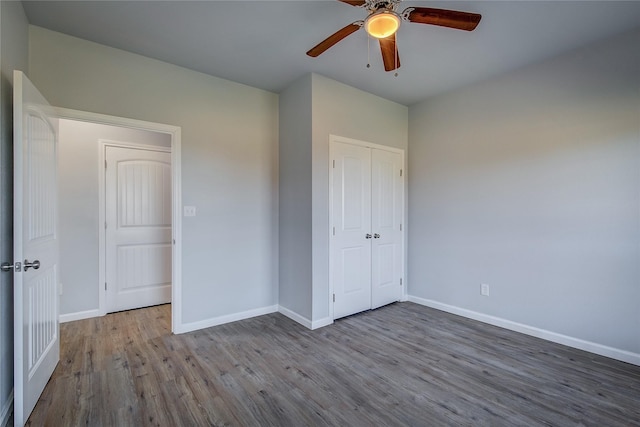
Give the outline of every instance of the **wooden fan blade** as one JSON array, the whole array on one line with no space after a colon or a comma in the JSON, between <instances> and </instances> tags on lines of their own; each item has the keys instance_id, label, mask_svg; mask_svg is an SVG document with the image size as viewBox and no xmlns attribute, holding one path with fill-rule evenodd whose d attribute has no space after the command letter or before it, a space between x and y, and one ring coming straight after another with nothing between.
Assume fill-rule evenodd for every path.
<instances>
[{"instance_id":1,"label":"wooden fan blade","mask_svg":"<svg viewBox=\"0 0 640 427\"><path fill-rule=\"evenodd\" d=\"M318 56L337 43L348 36L361 28L360 23L354 23L356 22L350 24L339 30L330 36L308 51L307 54L312 57L316 57Z\"/></svg>"},{"instance_id":2,"label":"wooden fan blade","mask_svg":"<svg viewBox=\"0 0 640 427\"><path fill-rule=\"evenodd\" d=\"M365 4L365 1L363 0L338 0L341 1L341 2L349 4L353 6L361 6Z\"/></svg>"},{"instance_id":3,"label":"wooden fan blade","mask_svg":"<svg viewBox=\"0 0 640 427\"><path fill-rule=\"evenodd\" d=\"M480 14L432 8L416 7L408 13L408 19L410 22L435 25L469 31L474 30L482 18Z\"/></svg>"},{"instance_id":4,"label":"wooden fan blade","mask_svg":"<svg viewBox=\"0 0 640 427\"><path fill-rule=\"evenodd\" d=\"M380 39L379 40L385 71L391 71L396 69L400 67L400 62L397 48L396 39L396 33L386 38Z\"/></svg>"}]
</instances>

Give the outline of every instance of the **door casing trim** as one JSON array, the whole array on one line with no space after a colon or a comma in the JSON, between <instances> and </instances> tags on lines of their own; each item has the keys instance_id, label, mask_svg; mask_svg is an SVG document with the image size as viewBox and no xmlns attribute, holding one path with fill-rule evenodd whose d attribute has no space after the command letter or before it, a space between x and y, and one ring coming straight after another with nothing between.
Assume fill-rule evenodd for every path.
<instances>
[{"instance_id":1,"label":"door casing trim","mask_svg":"<svg viewBox=\"0 0 640 427\"><path fill-rule=\"evenodd\" d=\"M330 133L329 138L329 161L327 165L329 172L329 243L329 268L328 272L329 278L329 284L328 288L329 292L327 296L329 303L329 318L331 321L335 320L334 313L334 305L332 301L334 290L334 284L331 279L334 268L332 258L332 243L331 245L333 222L332 224L333 202L333 182L334 178L333 165L334 149L335 143L341 143L382 150L401 154L403 160L402 164L402 168L404 172L403 179L403 199L402 203L403 207L403 241L402 245L403 249L402 275L405 279L403 283L402 290L401 301L407 301L407 268L406 264L407 242L407 190L406 156L404 149L383 145L336 135Z\"/></svg>"},{"instance_id":2,"label":"door casing trim","mask_svg":"<svg viewBox=\"0 0 640 427\"><path fill-rule=\"evenodd\" d=\"M181 128L177 126L115 116L57 107L55 110L57 118L99 124L107 125L166 134L170 137L171 143L172 203L172 278L171 314L172 332L177 333L182 329L182 227L181 156ZM104 228L100 227L101 238L99 248L100 253L99 280L98 286L104 286L105 275L104 256ZM101 315L106 314L106 300L104 292L99 292L100 297L98 310ZM104 203L104 181L101 181L100 186L101 196L100 203ZM104 149L105 143L101 142L99 146L101 150L100 158L104 163ZM99 223L103 225L105 220L102 208L100 212L101 218ZM114 141L109 141L108 145L121 145ZM99 168L103 180L104 168ZM136 148L143 145L133 144ZM155 150L163 147L154 147Z\"/></svg>"}]
</instances>

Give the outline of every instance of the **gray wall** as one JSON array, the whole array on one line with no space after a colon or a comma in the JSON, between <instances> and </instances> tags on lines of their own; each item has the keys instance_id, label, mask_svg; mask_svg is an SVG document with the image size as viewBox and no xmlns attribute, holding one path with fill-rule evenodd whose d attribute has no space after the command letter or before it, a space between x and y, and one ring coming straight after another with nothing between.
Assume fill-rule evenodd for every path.
<instances>
[{"instance_id":1,"label":"gray wall","mask_svg":"<svg viewBox=\"0 0 640 427\"><path fill-rule=\"evenodd\" d=\"M410 148L409 167L410 224L409 249L409 291L411 295L638 354L640 350L640 54L640 32L636 31L526 68L431 99L410 108L409 129ZM490 297L480 297L480 283L490 284Z\"/></svg>"},{"instance_id":2,"label":"gray wall","mask_svg":"<svg viewBox=\"0 0 640 427\"><path fill-rule=\"evenodd\" d=\"M308 74L295 82L279 95L280 140L279 147L279 265L279 305L298 314L308 320L312 319L311 276L312 241L311 236L312 202L311 191L311 166L312 102L312 77Z\"/></svg>"},{"instance_id":3,"label":"gray wall","mask_svg":"<svg viewBox=\"0 0 640 427\"><path fill-rule=\"evenodd\" d=\"M12 229L13 217L13 113L13 70L17 69L27 73L28 57L28 24L21 3L12 1L0 1L0 195L0 262L9 262L13 260L13 233ZM13 387L13 277L11 273L0 272L0 425L4 425L11 410L11 395Z\"/></svg>"},{"instance_id":4,"label":"gray wall","mask_svg":"<svg viewBox=\"0 0 640 427\"><path fill-rule=\"evenodd\" d=\"M314 328L331 320L329 316L329 138L331 134L399 148L407 149L408 108L316 74L309 74L296 81L280 94L280 305L311 321Z\"/></svg>"},{"instance_id":5,"label":"gray wall","mask_svg":"<svg viewBox=\"0 0 640 427\"><path fill-rule=\"evenodd\" d=\"M343 84L314 73L312 79L312 146L312 228L313 250L312 258L313 266L312 278L313 284L313 322L329 317L329 135L332 134L407 150L408 142L408 108L404 106Z\"/></svg>"},{"instance_id":6,"label":"gray wall","mask_svg":"<svg viewBox=\"0 0 640 427\"><path fill-rule=\"evenodd\" d=\"M180 126L182 130L182 178L183 204L197 206L197 217L183 218L183 316L182 323L206 321L222 316L277 305L277 243L273 225L277 223L277 178L278 98L275 94L40 28L30 26L29 70L32 80L53 105L69 108Z\"/></svg>"},{"instance_id":7,"label":"gray wall","mask_svg":"<svg viewBox=\"0 0 640 427\"><path fill-rule=\"evenodd\" d=\"M60 224L60 278L63 288L60 304L60 314L63 315L99 309L99 293L103 288L99 282L99 184L99 140L104 139L126 143L133 143L169 147L171 143L169 135L139 130L61 119L59 123L59 202Z\"/></svg>"}]
</instances>

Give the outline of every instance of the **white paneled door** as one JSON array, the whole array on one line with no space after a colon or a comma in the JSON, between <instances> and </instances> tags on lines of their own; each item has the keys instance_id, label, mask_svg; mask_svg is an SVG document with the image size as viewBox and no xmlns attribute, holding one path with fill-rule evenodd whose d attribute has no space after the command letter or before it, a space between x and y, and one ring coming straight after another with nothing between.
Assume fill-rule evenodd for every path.
<instances>
[{"instance_id":1,"label":"white paneled door","mask_svg":"<svg viewBox=\"0 0 640 427\"><path fill-rule=\"evenodd\" d=\"M57 123L50 115L51 109L46 101L21 71L14 71L14 422L16 426L24 425L55 368L59 360L59 298L58 294L59 260L57 216L57 150L58 146Z\"/></svg>"},{"instance_id":2,"label":"white paneled door","mask_svg":"<svg viewBox=\"0 0 640 427\"><path fill-rule=\"evenodd\" d=\"M334 162L333 167L333 224L331 244L332 268L331 275L334 291L334 318L339 318L371 308L371 194L371 161L369 148L349 144L335 143L332 150Z\"/></svg>"},{"instance_id":3,"label":"white paneled door","mask_svg":"<svg viewBox=\"0 0 640 427\"><path fill-rule=\"evenodd\" d=\"M171 170L171 154L167 151L111 146L105 146L106 167L105 180L106 231L105 236L107 313L171 302L171 276L172 254L171 235L172 231Z\"/></svg>"},{"instance_id":4,"label":"white paneled door","mask_svg":"<svg viewBox=\"0 0 640 427\"><path fill-rule=\"evenodd\" d=\"M335 319L400 300L402 296L403 258L403 235L402 228L404 199L402 171L403 157L400 152L342 142L333 140L331 145L332 207L331 217L330 276L333 287L333 315Z\"/></svg>"},{"instance_id":5,"label":"white paneled door","mask_svg":"<svg viewBox=\"0 0 640 427\"><path fill-rule=\"evenodd\" d=\"M371 218L373 235L372 244L372 285L371 308L376 308L400 300L402 296L403 246L403 236L402 229L404 197L403 191L404 187L401 174L403 159L401 153L372 149L371 154L372 173L371 186Z\"/></svg>"}]
</instances>

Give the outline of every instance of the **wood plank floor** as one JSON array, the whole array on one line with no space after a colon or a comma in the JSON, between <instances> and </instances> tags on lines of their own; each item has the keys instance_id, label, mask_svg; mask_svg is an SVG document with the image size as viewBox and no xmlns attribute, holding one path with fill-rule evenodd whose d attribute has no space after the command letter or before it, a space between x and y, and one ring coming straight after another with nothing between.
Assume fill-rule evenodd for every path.
<instances>
[{"instance_id":1,"label":"wood plank floor","mask_svg":"<svg viewBox=\"0 0 640 427\"><path fill-rule=\"evenodd\" d=\"M61 325L61 361L30 418L29 425L72 426L205 426L209 425L254 426L516 426L640 426L640 367L620 362L409 303L398 303L337 321L334 325L311 331L276 313L181 335L170 334L170 305L159 306Z\"/></svg>"}]
</instances>

